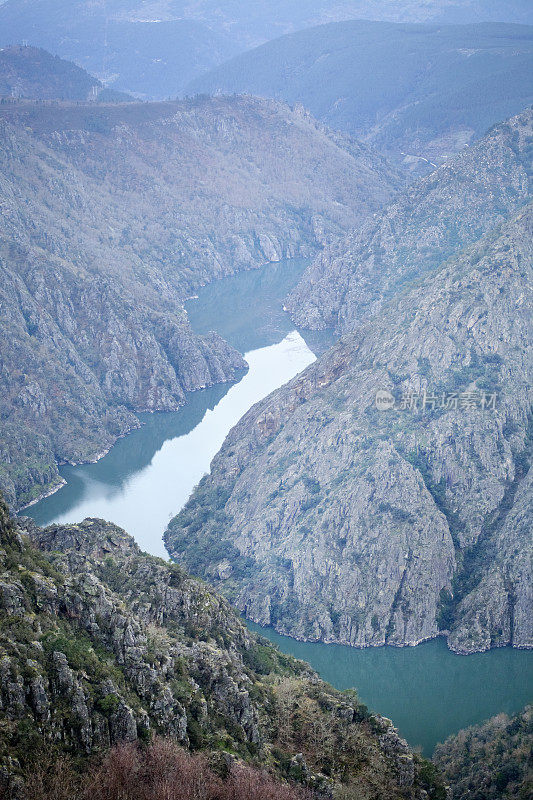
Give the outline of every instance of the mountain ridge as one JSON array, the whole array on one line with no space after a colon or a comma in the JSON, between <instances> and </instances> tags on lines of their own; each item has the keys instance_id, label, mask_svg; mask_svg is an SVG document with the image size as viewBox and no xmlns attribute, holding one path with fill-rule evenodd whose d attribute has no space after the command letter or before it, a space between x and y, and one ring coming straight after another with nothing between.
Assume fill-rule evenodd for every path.
<instances>
[{"instance_id":1,"label":"mountain ridge","mask_svg":"<svg viewBox=\"0 0 533 800\"><path fill-rule=\"evenodd\" d=\"M94 460L138 422L135 411L174 410L184 403L186 392L234 377L245 361L214 334L199 338L191 331L182 303L203 283L239 270L297 255L307 256L385 202L400 183L395 171L368 148L328 131L308 115L269 101L236 99L152 104L87 104L10 102L0 106L2 212L1 229L2 310L10 336L4 338L0 355L3 424L1 485L12 505L19 508L58 485L57 463Z\"/></svg>"},{"instance_id":2,"label":"mountain ridge","mask_svg":"<svg viewBox=\"0 0 533 800\"><path fill-rule=\"evenodd\" d=\"M394 24L364 21L346 21L304 30L270 42L236 57L195 80L187 89L188 93L246 93L301 103L326 124L372 144L407 169L429 172L433 161L438 165L483 135L490 126L517 113L533 101L531 83L528 79L533 67L533 27L490 23L460 26Z\"/></svg>"},{"instance_id":3,"label":"mountain ridge","mask_svg":"<svg viewBox=\"0 0 533 800\"><path fill-rule=\"evenodd\" d=\"M81 101L126 102L134 99L125 94L106 89L101 82L73 63L53 56L44 49L27 46L11 46L0 49L0 97L11 97L16 99Z\"/></svg>"},{"instance_id":4,"label":"mountain ridge","mask_svg":"<svg viewBox=\"0 0 533 800\"><path fill-rule=\"evenodd\" d=\"M436 266L460 247L472 242L527 201L532 192L533 110L529 109L505 122L496 125L479 142L403 192L379 214L319 255L286 302L287 308L302 327L322 328L331 326L343 331L352 330L367 316L377 314L383 301L403 282L415 279Z\"/></svg>"},{"instance_id":5,"label":"mountain ridge","mask_svg":"<svg viewBox=\"0 0 533 800\"><path fill-rule=\"evenodd\" d=\"M252 620L297 638L362 646L390 644L405 646L444 634L452 651L468 653L505 645L533 647L530 553L530 416L531 326L527 309L530 296L532 205L393 296L372 316L290 383L250 410L228 437L207 475L164 535L171 556L216 585Z\"/></svg>"}]
</instances>

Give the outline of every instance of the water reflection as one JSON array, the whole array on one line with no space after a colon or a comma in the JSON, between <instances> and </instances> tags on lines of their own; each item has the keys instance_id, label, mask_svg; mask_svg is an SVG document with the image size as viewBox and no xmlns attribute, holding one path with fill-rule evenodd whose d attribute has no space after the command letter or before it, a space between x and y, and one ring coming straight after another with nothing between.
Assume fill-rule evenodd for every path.
<instances>
[{"instance_id":1,"label":"water reflection","mask_svg":"<svg viewBox=\"0 0 533 800\"><path fill-rule=\"evenodd\" d=\"M162 540L162 534L172 516L181 509L194 487L208 470L212 459L221 447L227 434L251 406L288 381L316 359L297 331L292 331L278 343L246 353L249 370L239 382L228 388L217 387L191 396L192 402L175 414L149 416L144 427L124 438L99 463L64 469L63 474L68 482L66 487L29 510L39 524L76 522L88 516L106 518L125 528L147 552L163 557L167 556Z\"/></svg>"},{"instance_id":2,"label":"water reflection","mask_svg":"<svg viewBox=\"0 0 533 800\"><path fill-rule=\"evenodd\" d=\"M215 330L241 353L269 345L284 338L294 327L290 318L283 310L283 300L298 281L309 261L305 259L294 259L220 280L205 287L199 292L199 300L191 300L185 304L193 329L200 334ZM333 343L335 337L332 331L320 332L298 331L309 348L318 356Z\"/></svg>"}]
</instances>

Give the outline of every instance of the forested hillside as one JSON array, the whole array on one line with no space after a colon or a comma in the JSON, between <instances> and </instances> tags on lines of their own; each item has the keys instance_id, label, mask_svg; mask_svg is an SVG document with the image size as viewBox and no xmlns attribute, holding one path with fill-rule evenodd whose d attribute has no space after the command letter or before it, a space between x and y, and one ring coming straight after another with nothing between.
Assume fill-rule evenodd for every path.
<instances>
[{"instance_id":1,"label":"forested hillside","mask_svg":"<svg viewBox=\"0 0 533 800\"><path fill-rule=\"evenodd\" d=\"M408 169L426 172L480 137L491 125L519 112L533 101L533 28L522 26L491 24L460 26L390 24L359 21L348 21L308 29L270 42L254 50L244 53L197 79L185 90L190 94L206 92L245 93L283 99L291 103L299 102L331 127L348 132L373 144Z\"/></svg>"},{"instance_id":2,"label":"forested hillside","mask_svg":"<svg viewBox=\"0 0 533 800\"><path fill-rule=\"evenodd\" d=\"M175 97L190 81L239 53L282 35L323 23L349 19L366 19L399 22L474 22L491 20L505 22L533 23L533 16L529 0L333 0L270 0L266 2L235 0L201 0L192 4L186 0L110 0L95 2L88 0L8 0L0 6L0 46L28 44L47 49L53 54L73 61L103 81L109 88L133 93L146 99L166 99Z\"/></svg>"},{"instance_id":3,"label":"forested hillside","mask_svg":"<svg viewBox=\"0 0 533 800\"><path fill-rule=\"evenodd\" d=\"M451 786L450 799L455 800L504 800L514 798L521 800L533 794L533 766L531 757L533 746L533 709L529 707L510 718L505 714L501 714L481 725L464 730L449 739L437 748L434 759L443 771L446 782Z\"/></svg>"},{"instance_id":4,"label":"forested hillside","mask_svg":"<svg viewBox=\"0 0 533 800\"><path fill-rule=\"evenodd\" d=\"M102 83L74 64L39 48L27 46L13 46L0 49L0 97L19 98L39 100L60 100L85 101L97 99L101 102L120 102L131 100L128 96L105 88Z\"/></svg>"}]
</instances>

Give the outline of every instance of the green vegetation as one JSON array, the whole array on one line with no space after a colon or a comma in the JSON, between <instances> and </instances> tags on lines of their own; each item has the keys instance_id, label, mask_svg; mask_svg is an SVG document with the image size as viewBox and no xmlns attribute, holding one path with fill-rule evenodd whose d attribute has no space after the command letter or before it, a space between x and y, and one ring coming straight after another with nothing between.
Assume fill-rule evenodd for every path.
<instances>
[{"instance_id":1,"label":"green vegetation","mask_svg":"<svg viewBox=\"0 0 533 800\"><path fill-rule=\"evenodd\" d=\"M232 542L224 536L230 525L230 521L224 510L230 491L221 487L212 487L206 475L201 481L194 494L182 510L171 522L165 535L169 546L179 562L184 564L191 574L205 578L216 578L212 571L218 563L226 560L231 563L231 574L233 579L243 578L250 574L254 565L253 559L242 555Z\"/></svg>"},{"instance_id":2,"label":"green vegetation","mask_svg":"<svg viewBox=\"0 0 533 800\"><path fill-rule=\"evenodd\" d=\"M309 800L328 786L337 798L354 798L419 800L423 788L434 800L440 799L438 775L429 776L427 763L413 756L388 724L370 714L353 693L339 693L319 680L307 665L281 653L267 641L250 633L227 603L199 581L188 578L181 568L141 553L130 538L117 527L94 519L75 525L17 530L0 500L0 700L0 786L9 798L44 798L53 774L57 787L68 785L60 800L84 796L88 772L97 771L103 758L107 768L121 747L105 756L109 746L132 740L127 761L132 765L139 754L153 751L155 733L177 758L177 744L193 751L203 750L211 764L229 764L228 755L241 767L246 763L267 768L276 782L287 780L309 789ZM408 781L400 786L399 765L408 771ZM224 493L216 492L211 499L216 507L223 503ZM389 745L385 751L379 738L386 733ZM27 796L20 787L20 777L27 787Z\"/></svg>"},{"instance_id":3,"label":"green vegetation","mask_svg":"<svg viewBox=\"0 0 533 800\"><path fill-rule=\"evenodd\" d=\"M481 725L464 730L437 747L434 760L444 774L445 781L451 785L450 800L512 800L527 800L533 793L533 765L531 761L533 742L533 709L529 707L522 712L510 718L503 713Z\"/></svg>"}]
</instances>

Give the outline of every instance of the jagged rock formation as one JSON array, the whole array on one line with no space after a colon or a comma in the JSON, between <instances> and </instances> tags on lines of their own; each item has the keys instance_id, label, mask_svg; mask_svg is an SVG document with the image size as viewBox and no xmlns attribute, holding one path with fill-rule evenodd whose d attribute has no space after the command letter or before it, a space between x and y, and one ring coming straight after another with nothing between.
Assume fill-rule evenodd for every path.
<instances>
[{"instance_id":1,"label":"jagged rock formation","mask_svg":"<svg viewBox=\"0 0 533 800\"><path fill-rule=\"evenodd\" d=\"M58 484L56 462L92 460L108 448L117 437L138 424L134 411L177 409L186 392L233 377L244 361L215 335L196 337L190 329L181 302L202 283L233 271L296 255L308 255L389 199L398 179L383 159L360 145L331 133L310 118L283 105L254 99L202 100L164 104L87 105L12 103L0 107L0 204L0 305L4 334L0 351L0 402L2 463L0 483L10 503L19 507Z\"/></svg>"},{"instance_id":2,"label":"jagged rock formation","mask_svg":"<svg viewBox=\"0 0 533 800\"><path fill-rule=\"evenodd\" d=\"M106 89L101 82L74 64L52 55L43 49L29 46L11 46L0 49L0 98L20 98L42 100L60 100L83 101L94 100L114 102L133 100L128 95Z\"/></svg>"},{"instance_id":3,"label":"jagged rock formation","mask_svg":"<svg viewBox=\"0 0 533 800\"><path fill-rule=\"evenodd\" d=\"M387 720L370 715L352 695L338 693L325 684L306 665L287 657L246 629L228 603L202 583L187 576L180 567L141 553L131 538L116 526L91 518L77 525L39 529L28 519L13 524L2 501L0 507L0 779L15 791L19 771L38 761L41 753L71 751L81 760L120 741L149 740L156 731L192 749L229 751L239 758L258 762L282 775L294 778L332 798L343 783L343 797L404 798L438 797L437 784L427 785L423 760L413 756Z\"/></svg>"},{"instance_id":4,"label":"jagged rock formation","mask_svg":"<svg viewBox=\"0 0 533 800\"><path fill-rule=\"evenodd\" d=\"M317 329L333 325L342 331L354 330L367 317L379 314L384 300L405 284L438 267L443 260L474 241L526 203L532 192L533 113L530 109L492 130L474 146L404 192L381 213L320 254L287 301L287 307L300 325Z\"/></svg>"},{"instance_id":5,"label":"jagged rock formation","mask_svg":"<svg viewBox=\"0 0 533 800\"><path fill-rule=\"evenodd\" d=\"M449 800L505 800L512 798L519 800L531 796L533 789L531 755L533 744L533 707L528 707L511 718L504 714L499 715L478 726L468 728L449 738L436 749L434 759L442 770L446 781L450 787Z\"/></svg>"},{"instance_id":6,"label":"jagged rock formation","mask_svg":"<svg viewBox=\"0 0 533 800\"><path fill-rule=\"evenodd\" d=\"M428 275L402 286L358 332L347 336L298 377L250 410L232 432L185 509L171 523L164 538L170 553L193 572L215 582L249 618L293 636L354 645L413 644L446 632L451 649L467 653L505 644L532 648L531 495L528 473L531 443L531 283L533 259L533 207L528 207L514 218ZM376 405L377 391L383 391L381 406Z\"/></svg>"}]
</instances>

